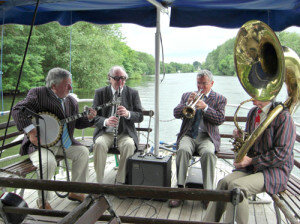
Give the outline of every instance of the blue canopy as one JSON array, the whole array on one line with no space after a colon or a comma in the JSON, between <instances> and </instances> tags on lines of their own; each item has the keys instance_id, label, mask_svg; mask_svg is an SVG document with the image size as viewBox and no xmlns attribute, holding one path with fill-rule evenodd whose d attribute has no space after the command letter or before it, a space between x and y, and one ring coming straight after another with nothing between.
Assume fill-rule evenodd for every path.
<instances>
[{"instance_id":1,"label":"blue canopy","mask_svg":"<svg viewBox=\"0 0 300 224\"><path fill-rule=\"evenodd\" d=\"M62 25L70 25L79 21L84 21L99 24L126 23L133 23L147 27L156 27L156 7L154 6L146 0L77 0L40 0L40 2L35 23L37 25L48 23L53 21L57 21ZM4 20L4 24L20 24L27 25L31 24L32 19L37 0L7 0L1 5L2 13L0 10L0 23ZM163 0L157 0L157 2L161 2Z\"/></svg>"},{"instance_id":2,"label":"blue canopy","mask_svg":"<svg viewBox=\"0 0 300 224\"><path fill-rule=\"evenodd\" d=\"M270 26L273 30L278 31L282 30L290 26L300 26L300 0L174 0L171 6L171 20L170 25L174 27L190 27L204 25L209 25L227 28L239 28L246 22L250 20L259 20L264 22Z\"/></svg>"},{"instance_id":3,"label":"blue canopy","mask_svg":"<svg viewBox=\"0 0 300 224\"><path fill-rule=\"evenodd\" d=\"M246 22L253 19L262 21L269 25L273 30L278 31L282 30L290 26L300 26L300 0L156 0L157 2L171 7L171 18L170 25L176 27L190 27L204 25L209 25L227 28L239 28ZM132 23L147 27L155 27L157 14L155 6L146 0L40 0L37 16L35 23L37 25L47 23L53 21L57 21L62 25L70 25L79 21L84 21L99 24L126 23ZM0 22L4 20L5 24L13 23L18 24L30 24L32 19L33 13L35 8L36 0L5 0L0 6L1 11L0 12Z\"/></svg>"}]
</instances>

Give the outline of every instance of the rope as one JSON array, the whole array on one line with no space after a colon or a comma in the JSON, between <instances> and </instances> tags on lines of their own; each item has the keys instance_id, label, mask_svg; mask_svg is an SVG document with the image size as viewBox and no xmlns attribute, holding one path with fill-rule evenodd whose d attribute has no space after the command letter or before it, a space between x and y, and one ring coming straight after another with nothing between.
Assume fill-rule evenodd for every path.
<instances>
[{"instance_id":1,"label":"rope","mask_svg":"<svg viewBox=\"0 0 300 224\"><path fill-rule=\"evenodd\" d=\"M72 79L72 73L71 71L72 67L71 69L72 63L72 55L71 57L72 49L72 11L71 13L71 17L70 15L71 19L70 34L70 41L69 46L70 44L70 48L69 57L70 55L69 60L69 71L71 74L71 81ZM71 91L73 94L73 85Z\"/></svg>"},{"instance_id":2,"label":"rope","mask_svg":"<svg viewBox=\"0 0 300 224\"><path fill-rule=\"evenodd\" d=\"M173 119L163 120L159 120L159 122L170 122L176 120L176 118L171 118ZM153 119L155 119L155 116L153 116Z\"/></svg>"},{"instance_id":3,"label":"rope","mask_svg":"<svg viewBox=\"0 0 300 224\"><path fill-rule=\"evenodd\" d=\"M3 12L3 22L2 26L1 39L1 55L0 70L0 84L1 96L2 108L1 112L1 116L3 116L4 106L3 97L3 93L2 78L3 73L2 69L3 49L3 44L4 28L4 23L5 19L4 10Z\"/></svg>"},{"instance_id":4,"label":"rope","mask_svg":"<svg viewBox=\"0 0 300 224\"><path fill-rule=\"evenodd\" d=\"M5 144L6 137L8 129L9 123L11 116L11 112L14 105L15 100L17 92L18 92L18 88L19 86L22 73L25 62L26 57L30 41L34 24L37 12L37 11L39 4L39 0L37 0L37 1L31 25L29 35L27 41L25 50L19 74L16 87L15 90L11 105L10 110L9 116L8 119L5 130L3 142L2 140L2 149ZM1 158L3 150L0 150L0 158Z\"/></svg>"}]
</instances>

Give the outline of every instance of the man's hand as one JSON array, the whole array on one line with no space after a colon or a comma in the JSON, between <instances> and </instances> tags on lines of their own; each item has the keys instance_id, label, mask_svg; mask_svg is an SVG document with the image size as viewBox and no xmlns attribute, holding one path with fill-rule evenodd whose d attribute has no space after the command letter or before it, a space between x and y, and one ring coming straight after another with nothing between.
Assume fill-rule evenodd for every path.
<instances>
[{"instance_id":1,"label":"man's hand","mask_svg":"<svg viewBox=\"0 0 300 224\"><path fill-rule=\"evenodd\" d=\"M190 104L195 98L197 94L196 92L192 92L189 97L187 103Z\"/></svg>"},{"instance_id":2,"label":"man's hand","mask_svg":"<svg viewBox=\"0 0 300 224\"><path fill-rule=\"evenodd\" d=\"M29 138L30 142L36 146L38 145L37 133L37 129L35 128L33 129L27 134Z\"/></svg>"},{"instance_id":3,"label":"man's hand","mask_svg":"<svg viewBox=\"0 0 300 224\"><path fill-rule=\"evenodd\" d=\"M118 123L118 118L114 116L109 117L106 121L106 124L104 124L108 127L109 126L116 127Z\"/></svg>"},{"instance_id":4,"label":"man's hand","mask_svg":"<svg viewBox=\"0 0 300 224\"><path fill-rule=\"evenodd\" d=\"M207 105L204 101L200 100L199 100L196 105L195 108L198 109L205 109Z\"/></svg>"},{"instance_id":5,"label":"man's hand","mask_svg":"<svg viewBox=\"0 0 300 224\"><path fill-rule=\"evenodd\" d=\"M122 117L128 118L129 114L128 110L123 106L119 106L117 109L117 114L120 116L124 116Z\"/></svg>"},{"instance_id":6,"label":"man's hand","mask_svg":"<svg viewBox=\"0 0 300 224\"><path fill-rule=\"evenodd\" d=\"M242 137L242 133L241 132L240 133L238 129L234 129L233 132L233 136L236 140L236 138L241 138Z\"/></svg>"},{"instance_id":7,"label":"man's hand","mask_svg":"<svg viewBox=\"0 0 300 224\"><path fill-rule=\"evenodd\" d=\"M244 156L241 162L237 163L234 162L233 164L236 168L240 169L238 168L243 168L248 166L251 165L252 161L252 158L248 157L249 156Z\"/></svg>"},{"instance_id":8,"label":"man's hand","mask_svg":"<svg viewBox=\"0 0 300 224\"><path fill-rule=\"evenodd\" d=\"M94 118L97 114L96 110L92 109L94 108L89 108L89 110L87 118L90 120Z\"/></svg>"}]
</instances>

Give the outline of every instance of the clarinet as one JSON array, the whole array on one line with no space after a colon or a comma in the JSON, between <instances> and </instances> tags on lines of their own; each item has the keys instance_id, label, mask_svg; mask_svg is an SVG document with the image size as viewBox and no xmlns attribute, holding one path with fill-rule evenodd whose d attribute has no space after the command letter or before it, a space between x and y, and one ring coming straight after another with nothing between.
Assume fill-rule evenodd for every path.
<instances>
[{"instance_id":1,"label":"clarinet","mask_svg":"<svg viewBox=\"0 0 300 224\"><path fill-rule=\"evenodd\" d=\"M117 140L118 130L120 118L118 114L117 113L117 109L121 102L121 90L120 86L118 90L117 97L115 107L115 117L119 118L118 119L118 122L116 126L115 128L114 126L114 140L113 147L114 149L118 149L118 144Z\"/></svg>"}]
</instances>

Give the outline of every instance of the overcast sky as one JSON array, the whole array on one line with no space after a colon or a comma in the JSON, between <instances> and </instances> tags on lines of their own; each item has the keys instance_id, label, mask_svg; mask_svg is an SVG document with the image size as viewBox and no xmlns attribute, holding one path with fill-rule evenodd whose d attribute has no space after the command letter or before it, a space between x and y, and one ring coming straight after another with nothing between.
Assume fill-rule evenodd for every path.
<instances>
[{"instance_id":1,"label":"overcast sky","mask_svg":"<svg viewBox=\"0 0 300 224\"><path fill-rule=\"evenodd\" d=\"M169 27L169 20L168 15L161 14L161 30L165 62L193 63L195 61L204 62L208 53L215 49L229 39L235 37L239 29L226 29L209 26L200 26L192 28L177 28ZM146 28L141 26L130 24L123 24L121 29L124 37L126 37L126 41L129 47L135 50L148 53L154 56L155 52L155 36L156 28ZM300 33L300 27L292 27L285 30L288 31Z\"/></svg>"}]
</instances>

